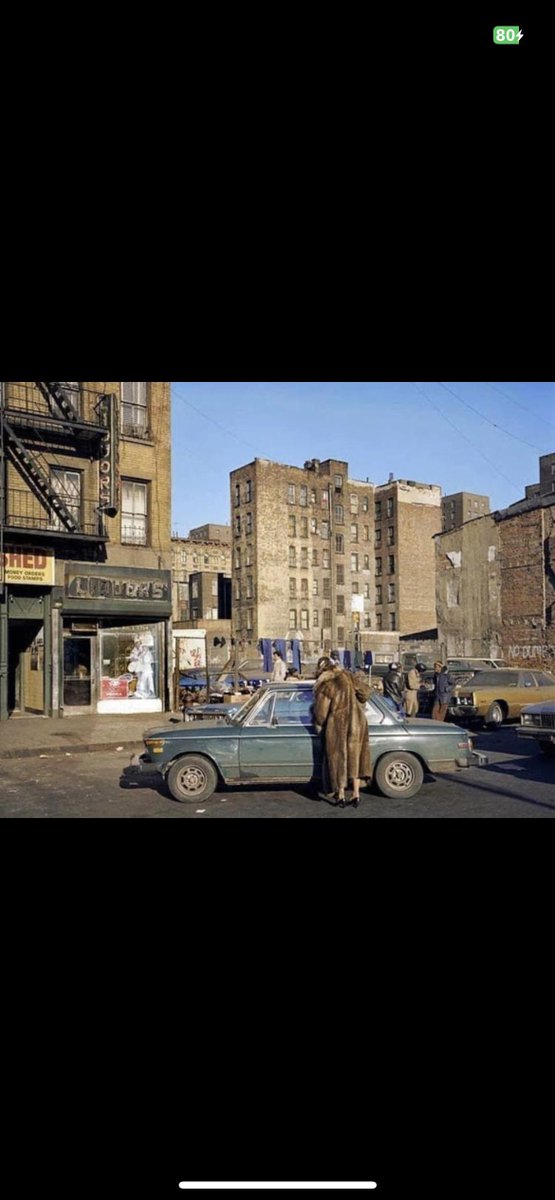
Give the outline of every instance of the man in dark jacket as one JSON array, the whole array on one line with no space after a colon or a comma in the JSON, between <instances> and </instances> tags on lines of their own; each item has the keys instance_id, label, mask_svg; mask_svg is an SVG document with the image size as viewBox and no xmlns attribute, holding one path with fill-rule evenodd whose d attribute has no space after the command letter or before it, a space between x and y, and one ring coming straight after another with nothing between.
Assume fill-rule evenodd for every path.
<instances>
[{"instance_id":1,"label":"man in dark jacket","mask_svg":"<svg viewBox=\"0 0 555 1200\"><path fill-rule=\"evenodd\" d=\"M397 663L391 663L387 674L383 680L383 687L384 697L392 702L397 711L404 713L404 678L403 673Z\"/></svg>"},{"instance_id":2,"label":"man in dark jacket","mask_svg":"<svg viewBox=\"0 0 555 1200\"><path fill-rule=\"evenodd\" d=\"M448 668L438 661L434 665L434 699L432 711L432 719L444 722L453 691L454 685L454 681L448 671Z\"/></svg>"}]
</instances>

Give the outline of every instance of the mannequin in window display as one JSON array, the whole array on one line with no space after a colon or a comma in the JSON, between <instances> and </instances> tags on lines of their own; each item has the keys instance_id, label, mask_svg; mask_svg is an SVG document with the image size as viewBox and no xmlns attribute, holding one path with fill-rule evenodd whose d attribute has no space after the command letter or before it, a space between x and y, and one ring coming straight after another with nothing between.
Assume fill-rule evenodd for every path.
<instances>
[{"instance_id":1,"label":"mannequin in window display","mask_svg":"<svg viewBox=\"0 0 555 1200\"><path fill-rule=\"evenodd\" d=\"M137 635L134 640L134 648L129 664L129 671L136 675L137 683L133 694L138 698L153 698L155 695L153 675L153 656L151 647L155 644L151 633Z\"/></svg>"}]
</instances>

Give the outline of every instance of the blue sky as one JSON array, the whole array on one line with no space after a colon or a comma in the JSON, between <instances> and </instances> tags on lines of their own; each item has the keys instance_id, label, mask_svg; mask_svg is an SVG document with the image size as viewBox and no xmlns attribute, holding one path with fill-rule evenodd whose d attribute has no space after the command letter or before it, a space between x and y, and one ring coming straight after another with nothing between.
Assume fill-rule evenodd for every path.
<instances>
[{"instance_id":1,"label":"blue sky","mask_svg":"<svg viewBox=\"0 0 555 1200\"><path fill-rule=\"evenodd\" d=\"M524 496L524 485L538 481L538 456L555 451L555 383L458 382L385 382L172 382L172 417L173 531L185 537L191 528L206 523L229 523L229 472L259 456L301 467L307 459L336 457L348 461L350 477L379 484L394 476L440 485L444 494L465 490L490 496L492 509L503 507Z\"/></svg>"}]
</instances>

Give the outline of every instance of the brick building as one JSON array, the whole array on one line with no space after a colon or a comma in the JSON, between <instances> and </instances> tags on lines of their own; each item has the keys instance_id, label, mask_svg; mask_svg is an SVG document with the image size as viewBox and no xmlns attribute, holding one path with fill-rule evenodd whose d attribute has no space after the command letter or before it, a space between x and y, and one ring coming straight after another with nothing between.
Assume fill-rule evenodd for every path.
<instances>
[{"instance_id":1,"label":"brick building","mask_svg":"<svg viewBox=\"0 0 555 1200\"><path fill-rule=\"evenodd\" d=\"M167 706L171 633L171 537L170 386L168 382L36 383L3 383L0 398L1 453L0 470L0 718L19 712L66 716L77 712L159 712Z\"/></svg>"},{"instance_id":2,"label":"brick building","mask_svg":"<svg viewBox=\"0 0 555 1200\"><path fill-rule=\"evenodd\" d=\"M540 484L527 485L525 498L503 509L436 536L438 638L441 655L499 657L514 665L543 665L555 669L555 453L540 457Z\"/></svg>"},{"instance_id":3,"label":"brick building","mask_svg":"<svg viewBox=\"0 0 555 1200\"><path fill-rule=\"evenodd\" d=\"M231 621L231 531L229 525L208 524L191 530L187 538L172 537L172 569L173 577L172 592L174 625L188 625L193 622L203 626L212 621Z\"/></svg>"},{"instance_id":4,"label":"brick building","mask_svg":"<svg viewBox=\"0 0 555 1200\"><path fill-rule=\"evenodd\" d=\"M433 536L441 527L440 487L399 480L379 486L350 478L346 460L309 460L301 469L258 458L231 473L233 635L241 642L255 646L260 638L302 638L305 657L321 650L371 648L378 652L401 633L412 633L435 625L435 562Z\"/></svg>"},{"instance_id":5,"label":"brick building","mask_svg":"<svg viewBox=\"0 0 555 1200\"><path fill-rule=\"evenodd\" d=\"M442 530L449 530L489 512L491 507L489 497L468 492L460 492L444 496L441 501L442 523Z\"/></svg>"}]
</instances>

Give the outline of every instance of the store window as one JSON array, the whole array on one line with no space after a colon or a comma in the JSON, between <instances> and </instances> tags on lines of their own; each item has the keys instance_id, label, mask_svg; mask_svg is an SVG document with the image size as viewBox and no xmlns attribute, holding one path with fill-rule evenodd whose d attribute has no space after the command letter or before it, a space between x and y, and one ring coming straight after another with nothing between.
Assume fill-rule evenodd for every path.
<instances>
[{"instance_id":1,"label":"store window","mask_svg":"<svg viewBox=\"0 0 555 1200\"><path fill-rule=\"evenodd\" d=\"M147 545L147 483L122 479L121 542L125 544Z\"/></svg>"},{"instance_id":2,"label":"store window","mask_svg":"<svg viewBox=\"0 0 555 1200\"><path fill-rule=\"evenodd\" d=\"M133 711L134 704L140 711L140 701L160 701L156 708L161 708L160 693L160 627L156 625L134 625L126 627L107 628L99 631L101 668L100 675L100 701L112 701L127 702L126 711Z\"/></svg>"}]
</instances>

